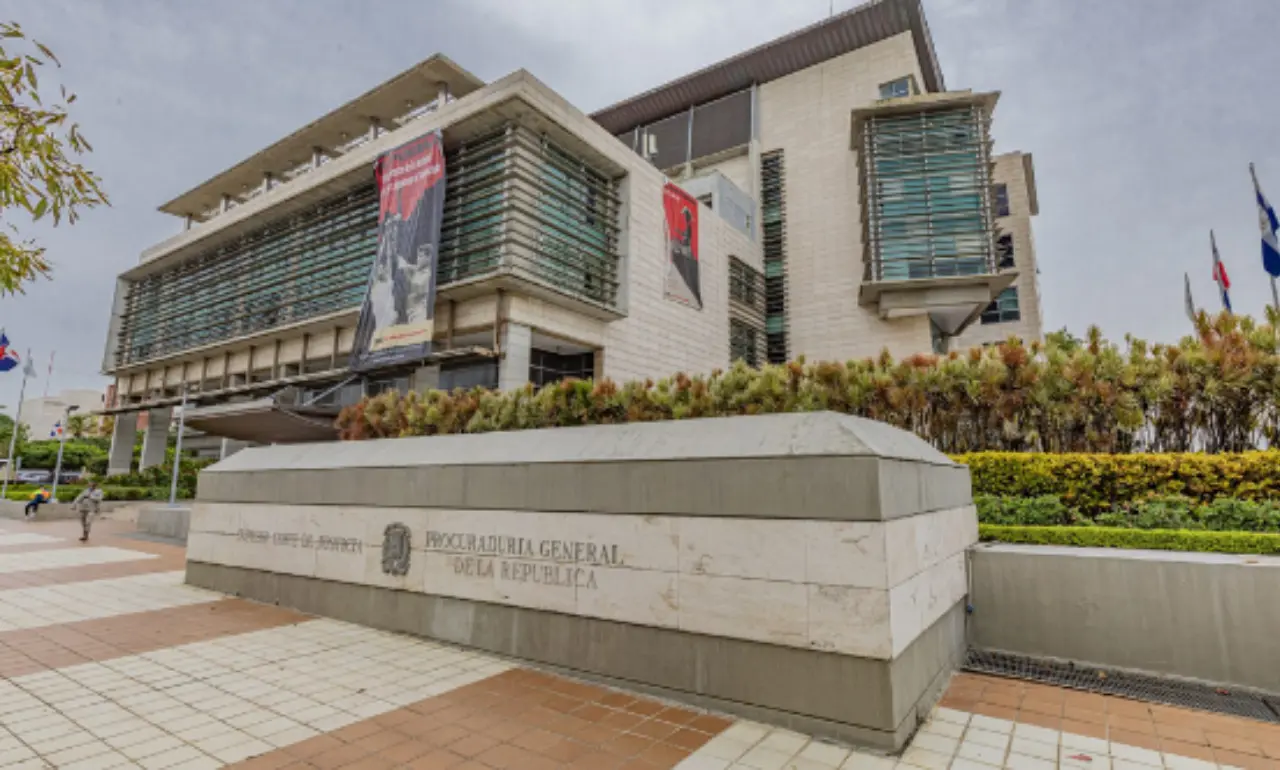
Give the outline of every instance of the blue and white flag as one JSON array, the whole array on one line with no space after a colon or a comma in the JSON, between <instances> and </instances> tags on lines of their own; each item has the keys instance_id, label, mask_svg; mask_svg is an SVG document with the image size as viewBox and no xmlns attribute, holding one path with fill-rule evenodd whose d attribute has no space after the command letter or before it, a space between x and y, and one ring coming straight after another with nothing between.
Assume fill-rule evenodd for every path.
<instances>
[{"instance_id":1,"label":"blue and white flag","mask_svg":"<svg viewBox=\"0 0 1280 770\"><path fill-rule=\"evenodd\" d=\"M7 335L0 331L0 372L7 372L17 367L21 360L17 351L11 348Z\"/></svg>"},{"instance_id":2,"label":"blue and white flag","mask_svg":"<svg viewBox=\"0 0 1280 770\"><path fill-rule=\"evenodd\" d=\"M1280 241L1277 236L1277 231L1280 231L1280 222L1274 209L1265 197L1260 188L1253 165L1249 165L1255 189L1262 243L1261 247L1264 270L1274 277L1280 277Z\"/></svg>"},{"instance_id":3,"label":"blue and white flag","mask_svg":"<svg viewBox=\"0 0 1280 770\"><path fill-rule=\"evenodd\" d=\"M50 438L58 438L62 436L63 430L62 423L59 421L54 423L54 425L50 433Z\"/></svg>"}]
</instances>

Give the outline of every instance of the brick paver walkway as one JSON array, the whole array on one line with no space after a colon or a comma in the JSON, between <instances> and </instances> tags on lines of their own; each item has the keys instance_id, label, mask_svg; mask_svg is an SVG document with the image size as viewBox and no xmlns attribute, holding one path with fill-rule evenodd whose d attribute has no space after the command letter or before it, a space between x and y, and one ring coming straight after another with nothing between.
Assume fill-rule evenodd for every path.
<instances>
[{"instance_id":1,"label":"brick paver walkway","mask_svg":"<svg viewBox=\"0 0 1280 770\"><path fill-rule=\"evenodd\" d=\"M1219 767L1280 770L1280 726L984 676L957 674L942 702L900 758L857 751L782 729L699 711L526 668L483 653L306 616L183 585L183 548L130 537L131 525L102 520L89 544L79 544L76 522L28 523L0 520L0 770L212 769L371 770L540 770L554 768L733 770L1209 770Z\"/></svg>"}]
</instances>

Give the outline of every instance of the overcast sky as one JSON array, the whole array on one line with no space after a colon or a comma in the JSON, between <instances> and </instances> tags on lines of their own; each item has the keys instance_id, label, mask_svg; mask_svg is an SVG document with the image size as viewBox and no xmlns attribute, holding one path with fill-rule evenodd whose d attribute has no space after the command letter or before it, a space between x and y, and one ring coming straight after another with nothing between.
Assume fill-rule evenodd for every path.
<instances>
[{"instance_id":1,"label":"overcast sky","mask_svg":"<svg viewBox=\"0 0 1280 770\"><path fill-rule=\"evenodd\" d=\"M61 80L80 95L73 113L96 148L87 161L103 178L114 205L55 231L25 229L49 247L55 278L29 287L25 296L0 299L0 322L19 349L33 348L41 375L27 395L44 391L49 353L58 352L50 389L106 386L99 372L115 275L135 263L142 249L180 230L180 221L157 212L156 206L435 52L443 52L485 81L524 67L588 113L827 16L829 0L402 0L220 0L213 2L6 0L0 16L20 23L62 58ZM1218 308L1210 274L1209 229L1213 227L1233 282L1236 311L1258 314L1270 295L1259 254L1257 223L1246 164L1256 161L1264 187L1280 200L1280 1L1262 0L923 0L948 87L1003 91L994 124L997 151L1022 150L1035 155L1041 212L1034 224L1047 330L1065 326L1078 333L1095 323L1115 339L1127 334L1171 342L1189 330L1183 307L1183 272L1190 272L1198 304ZM0 405L16 406L19 374L0 375ZM853 0L835 0L836 11L850 7Z\"/></svg>"}]
</instances>

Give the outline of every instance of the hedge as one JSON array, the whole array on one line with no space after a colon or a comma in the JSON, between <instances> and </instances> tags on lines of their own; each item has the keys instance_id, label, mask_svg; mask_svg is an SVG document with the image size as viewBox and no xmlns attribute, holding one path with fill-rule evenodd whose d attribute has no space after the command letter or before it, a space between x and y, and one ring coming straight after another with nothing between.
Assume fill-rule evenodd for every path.
<instances>
[{"instance_id":1,"label":"hedge","mask_svg":"<svg viewBox=\"0 0 1280 770\"><path fill-rule=\"evenodd\" d=\"M102 485L105 501L168 500L169 489L158 487L137 487ZM6 496L8 500L14 501L27 502L31 494L39 487L28 485L10 485ZM59 485L57 497L60 502L70 502L83 490L84 486ZM44 486L52 492L52 484Z\"/></svg>"},{"instance_id":2,"label":"hedge","mask_svg":"<svg viewBox=\"0 0 1280 770\"><path fill-rule=\"evenodd\" d=\"M1155 497L1119 505L1107 511L1091 516L1067 506L1055 495L1026 498L979 494L975 498L979 521L988 524L1011 526L1085 526L1098 525L1121 528L1272 532L1280 532L1280 501L1257 501L1221 498L1205 503L1190 498L1174 496Z\"/></svg>"},{"instance_id":3,"label":"hedge","mask_svg":"<svg viewBox=\"0 0 1280 770\"><path fill-rule=\"evenodd\" d=\"M1092 518L1121 505L1156 496L1178 496L1206 502L1225 497L1255 501L1280 499L1280 450L1215 455L1184 453L1162 454L1046 454L991 452L956 455L953 459L970 466L974 493L1029 498L1054 495L1066 506Z\"/></svg>"},{"instance_id":4,"label":"hedge","mask_svg":"<svg viewBox=\"0 0 1280 770\"><path fill-rule=\"evenodd\" d=\"M1147 530L1101 527L1076 527L1008 526L979 524L979 536L982 541L1022 544L1161 550L1169 551L1280 555L1280 534L1264 533L1190 531L1182 530Z\"/></svg>"}]
</instances>

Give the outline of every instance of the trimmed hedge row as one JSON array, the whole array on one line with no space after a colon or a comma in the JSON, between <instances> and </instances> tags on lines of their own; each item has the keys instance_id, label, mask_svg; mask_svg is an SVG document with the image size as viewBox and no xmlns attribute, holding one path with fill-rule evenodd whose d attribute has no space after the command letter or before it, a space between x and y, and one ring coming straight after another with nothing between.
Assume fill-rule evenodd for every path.
<instances>
[{"instance_id":1,"label":"trimmed hedge row","mask_svg":"<svg viewBox=\"0 0 1280 770\"><path fill-rule=\"evenodd\" d=\"M1200 552L1276 555L1280 553L1280 534L1266 533L1195 531L1177 530L1147 530L1101 527L1084 527L1006 526L979 524L979 536L982 541L1020 544Z\"/></svg>"},{"instance_id":2,"label":"trimmed hedge row","mask_svg":"<svg viewBox=\"0 0 1280 770\"><path fill-rule=\"evenodd\" d=\"M1224 497L1250 501L1280 500L1280 450L1231 454L1046 454L991 452L958 455L953 459L970 466L975 494L1030 498L1054 495L1067 507L1091 518L1120 506L1153 497L1179 496L1206 503Z\"/></svg>"},{"instance_id":3,"label":"trimmed hedge row","mask_svg":"<svg viewBox=\"0 0 1280 770\"><path fill-rule=\"evenodd\" d=\"M104 501L168 500L169 489L158 487L142 487L111 486L103 485ZM12 501L27 502L38 487L27 485L10 487L5 498ZM83 486L59 485L57 495L58 502L70 502L83 490ZM44 488L52 490L51 484Z\"/></svg>"},{"instance_id":4,"label":"trimmed hedge row","mask_svg":"<svg viewBox=\"0 0 1280 770\"><path fill-rule=\"evenodd\" d=\"M1119 505L1107 511L1089 516L1064 504L1059 497L1052 495L1024 498L980 494L974 496L980 523L1009 526L1089 526L1098 525L1117 528L1271 532L1280 532L1280 501L1255 501L1224 497L1205 503L1186 497L1155 497Z\"/></svg>"}]
</instances>

